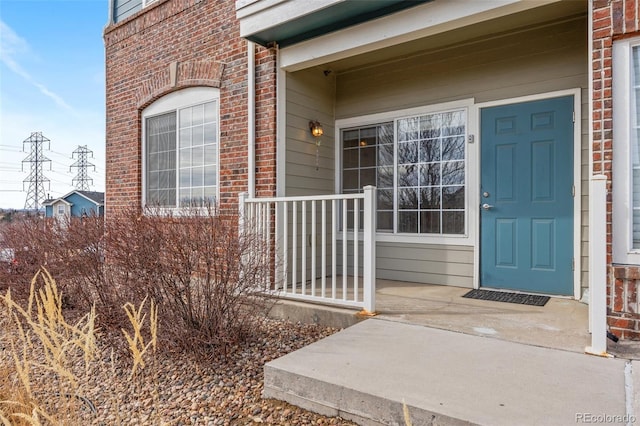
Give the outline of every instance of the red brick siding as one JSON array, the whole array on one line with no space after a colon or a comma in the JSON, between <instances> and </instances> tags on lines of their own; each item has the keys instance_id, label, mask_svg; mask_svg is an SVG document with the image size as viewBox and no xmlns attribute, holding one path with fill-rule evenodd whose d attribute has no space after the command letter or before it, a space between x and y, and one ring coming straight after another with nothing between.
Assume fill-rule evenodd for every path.
<instances>
[{"instance_id":1,"label":"red brick siding","mask_svg":"<svg viewBox=\"0 0 640 426\"><path fill-rule=\"evenodd\" d=\"M613 265L612 260L612 184L613 143L615 136L613 132L612 87L612 50L613 40L640 35L640 24L639 20L640 0L593 0L593 53L592 60L593 94L593 174L605 174L608 179L607 222L607 263L609 267L609 274L607 290L608 320L612 332L625 339L640 339L640 312L638 308L638 285L640 285L640 267Z\"/></svg>"},{"instance_id":2,"label":"red brick siding","mask_svg":"<svg viewBox=\"0 0 640 426\"><path fill-rule=\"evenodd\" d=\"M220 143L219 187L221 208L232 208L237 205L238 193L247 190L247 110L248 106L247 63L247 41L239 37L239 25L235 17L235 0L165 0L154 4L122 22L106 27L104 34L106 53L106 198L107 216L121 209L140 206L142 194L141 177L141 110L167 93L187 87L200 86L216 87L220 89ZM261 195L275 196L275 53L258 46L256 50L256 107L258 187ZM172 62L177 70L175 82L170 79Z\"/></svg>"},{"instance_id":3,"label":"red brick siding","mask_svg":"<svg viewBox=\"0 0 640 426\"><path fill-rule=\"evenodd\" d=\"M256 196L261 197L275 196L276 190L276 111L276 84L277 66L275 53L261 48L256 57L256 97L255 101L256 115Z\"/></svg>"},{"instance_id":4,"label":"red brick siding","mask_svg":"<svg viewBox=\"0 0 640 426\"><path fill-rule=\"evenodd\" d=\"M611 331L618 336L624 339L640 339L640 301L639 297L640 275L640 268L632 266L619 266L613 266L612 305L608 317L608 321Z\"/></svg>"}]
</instances>

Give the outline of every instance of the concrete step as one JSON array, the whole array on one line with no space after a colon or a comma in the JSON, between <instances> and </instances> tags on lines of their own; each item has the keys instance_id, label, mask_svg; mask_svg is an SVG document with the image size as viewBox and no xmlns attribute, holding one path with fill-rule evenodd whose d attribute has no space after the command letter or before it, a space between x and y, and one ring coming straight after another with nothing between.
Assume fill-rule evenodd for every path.
<instances>
[{"instance_id":1,"label":"concrete step","mask_svg":"<svg viewBox=\"0 0 640 426\"><path fill-rule=\"evenodd\" d=\"M269 315L274 318L285 319L292 322L300 322L306 324L318 324L324 326L338 328L347 328L365 319L359 315L357 310L353 309L344 308L285 299L281 299L276 301L270 311Z\"/></svg>"},{"instance_id":2,"label":"concrete step","mask_svg":"<svg viewBox=\"0 0 640 426\"><path fill-rule=\"evenodd\" d=\"M325 415L337 415L364 425L404 425L403 401L407 406L413 425L455 425L468 424L491 425L559 425L585 423L594 416L609 416L609 423L626 423L625 419L633 414L632 365L625 360L601 358L578 353L533 346L374 318L364 321L320 341L266 364L263 397L279 399Z\"/></svg>"}]
</instances>

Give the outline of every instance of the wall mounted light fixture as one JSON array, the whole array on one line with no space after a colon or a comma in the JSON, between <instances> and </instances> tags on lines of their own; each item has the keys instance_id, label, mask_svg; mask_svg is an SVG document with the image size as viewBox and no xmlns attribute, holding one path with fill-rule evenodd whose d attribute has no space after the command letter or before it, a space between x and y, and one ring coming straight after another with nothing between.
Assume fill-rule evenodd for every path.
<instances>
[{"instance_id":1,"label":"wall mounted light fixture","mask_svg":"<svg viewBox=\"0 0 640 426\"><path fill-rule=\"evenodd\" d=\"M323 135L323 129L320 123L316 120L309 121L309 127L311 135L315 138L316 152L316 170L320 169L319 168L319 148L321 141L320 137Z\"/></svg>"},{"instance_id":2,"label":"wall mounted light fixture","mask_svg":"<svg viewBox=\"0 0 640 426\"><path fill-rule=\"evenodd\" d=\"M317 138L318 138L323 135L323 129L319 121L310 121L309 124L310 131L312 135L313 136Z\"/></svg>"}]
</instances>

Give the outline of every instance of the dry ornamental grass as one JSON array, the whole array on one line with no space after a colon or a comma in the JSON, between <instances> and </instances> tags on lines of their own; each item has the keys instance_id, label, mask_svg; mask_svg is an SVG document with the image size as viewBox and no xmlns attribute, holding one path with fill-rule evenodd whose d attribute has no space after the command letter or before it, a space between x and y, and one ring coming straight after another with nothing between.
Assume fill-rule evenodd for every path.
<instances>
[{"instance_id":1,"label":"dry ornamental grass","mask_svg":"<svg viewBox=\"0 0 640 426\"><path fill-rule=\"evenodd\" d=\"M223 425L267 424L278 425L347 425L353 424L339 418L327 418L278 401L262 400L261 395L264 363L333 333L334 329L267 319L252 338L230 348L227 356L218 357L212 362L204 362L179 351L162 351L157 348L157 309L152 304L127 305L123 308L130 321L129 329L120 331L129 345L129 357L118 354L102 343L103 334L95 330L95 312L90 312L71 325L64 317L61 296L52 277L44 270L33 279L30 298L24 307L12 299L9 291L2 299L2 313L0 317L2 354L0 368L0 420L6 425L78 425L82 424L111 425L131 424L146 425L176 424ZM144 315L146 305L150 314Z\"/></svg>"},{"instance_id":2,"label":"dry ornamental grass","mask_svg":"<svg viewBox=\"0 0 640 426\"><path fill-rule=\"evenodd\" d=\"M0 423L24 425L191 425L242 425L263 423L277 425L332 424L352 424L339 418L326 418L278 401L262 400L263 364L334 333L335 329L269 319L267 315L273 301L268 290L278 285L273 280L274 260L268 256L270 248L249 226L239 234L237 213L201 209L186 217L172 217L160 212L124 212L108 222L96 217L62 223L32 217L0 228L0 243L16 252L17 263L0 266L0 301Z\"/></svg>"}]
</instances>

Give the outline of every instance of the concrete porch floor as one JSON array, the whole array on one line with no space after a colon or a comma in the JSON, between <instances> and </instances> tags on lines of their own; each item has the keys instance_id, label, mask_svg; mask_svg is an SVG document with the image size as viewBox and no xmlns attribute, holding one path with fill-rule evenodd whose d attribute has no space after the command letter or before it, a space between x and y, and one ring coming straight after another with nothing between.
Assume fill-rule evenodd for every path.
<instances>
[{"instance_id":1,"label":"concrete porch floor","mask_svg":"<svg viewBox=\"0 0 640 426\"><path fill-rule=\"evenodd\" d=\"M405 283L378 279L376 292L378 316L382 319L401 322L452 331L544 347L581 352L590 344L590 334L588 330L588 305L568 298L551 298L544 307L469 299L461 297L471 289L456 287Z\"/></svg>"},{"instance_id":2,"label":"concrete porch floor","mask_svg":"<svg viewBox=\"0 0 640 426\"><path fill-rule=\"evenodd\" d=\"M444 330L520 343L530 345L582 353L591 343L591 336L588 330L588 305L570 298L552 297L543 307L469 299L461 297L471 289L459 287L403 282L378 279L376 293L376 318L391 321L424 326ZM317 323L345 329L364 319L357 316L355 310L287 300L282 300L274 307L272 316L309 323ZM627 341L615 343L608 339L609 352L617 356L640 359L640 343Z\"/></svg>"}]
</instances>

